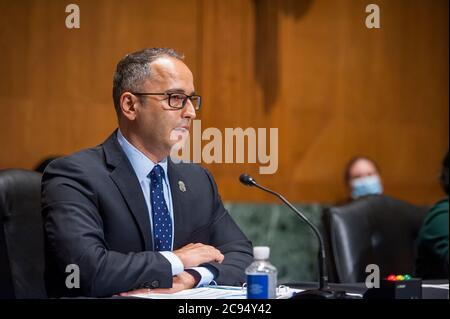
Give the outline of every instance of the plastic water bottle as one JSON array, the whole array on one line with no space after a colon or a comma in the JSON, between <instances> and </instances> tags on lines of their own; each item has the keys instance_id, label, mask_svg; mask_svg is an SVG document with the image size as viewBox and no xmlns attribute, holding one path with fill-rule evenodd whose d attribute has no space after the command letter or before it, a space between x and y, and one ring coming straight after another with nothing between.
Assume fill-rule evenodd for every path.
<instances>
[{"instance_id":1,"label":"plastic water bottle","mask_svg":"<svg viewBox=\"0 0 450 319\"><path fill-rule=\"evenodd\" d=\"M269 262L270 248L265 246L254 247L254 262L248 267L247 267L245 272L247 277L247 299L276 299L277 275L277 269Z\"/></svg>"}]
</instances>

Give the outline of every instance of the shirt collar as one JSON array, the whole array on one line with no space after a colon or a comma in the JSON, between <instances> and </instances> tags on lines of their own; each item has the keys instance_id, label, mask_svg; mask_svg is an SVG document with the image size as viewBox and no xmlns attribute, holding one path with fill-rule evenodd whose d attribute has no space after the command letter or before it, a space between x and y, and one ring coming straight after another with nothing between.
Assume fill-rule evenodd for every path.
<instances>
[{"instance_id":1,"label":"shirt collar","mask_svg":"<svg viewBox=\"0 0 450 319\"><path fill-rule=\"evenodd\" d=\"M129 142L123 135L118 128L117 135L118 144L119 143L130 162L138 178L139 182L146 181L148 180L148 175L156 164L158 164L163 168L164 172L164 177L167 182L168 180L168 169L167 157L158 163L155 163L152 161L140 151Z\"/></svg>"}]
</instances>

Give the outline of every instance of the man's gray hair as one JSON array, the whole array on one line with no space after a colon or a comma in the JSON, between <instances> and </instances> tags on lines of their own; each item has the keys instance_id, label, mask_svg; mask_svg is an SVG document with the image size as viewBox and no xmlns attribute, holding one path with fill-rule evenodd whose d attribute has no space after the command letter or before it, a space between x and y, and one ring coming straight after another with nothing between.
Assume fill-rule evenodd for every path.
<instances>
[{"instance_id":1,"label":"man's gray hair","mask_svg":"<svg viewBox=\"0 0 450 319\"><path fill-rule=\"evenodd\" d=\"M123 93L127 91L137 91L141 90L141 87L145 80L149 78L151 71L149 65L158 58L166 56L175 58L180 60L184 60L184 56L173 49L169 48L148 48L140 51L128 54L118 62L113 79L113 99L116 112L118 116L121 114L120 105L120 98Z\"/></svg>"}]
</instances>

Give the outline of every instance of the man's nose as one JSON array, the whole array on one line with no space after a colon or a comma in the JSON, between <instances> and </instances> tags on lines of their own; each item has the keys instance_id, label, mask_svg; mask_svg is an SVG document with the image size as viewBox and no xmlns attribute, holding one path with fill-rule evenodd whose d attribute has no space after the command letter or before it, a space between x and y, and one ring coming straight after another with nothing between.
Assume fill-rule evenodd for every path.
<instances>
[{"instance_id":1,"label":"man's nose","mask_svg":"<svg viewBox=\"0 0 450 319\"><path fill-rule=\"evenodd\" d=\"M188 118L195 119L196 117L196 112L193 104L191 100L189 99L188 98L186 104L184 108L184 112L183 116L184 118Z\"/></svg>"}]
</instances>

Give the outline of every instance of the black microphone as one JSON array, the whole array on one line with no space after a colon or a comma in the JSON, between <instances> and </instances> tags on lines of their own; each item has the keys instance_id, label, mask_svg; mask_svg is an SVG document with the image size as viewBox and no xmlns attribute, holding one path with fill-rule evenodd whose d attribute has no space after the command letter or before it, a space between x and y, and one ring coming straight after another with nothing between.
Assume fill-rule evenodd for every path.
<instances>
[{"instance_id":1,"label":"black microphone","mask_svg":"<svg viewBox=\"0 0 450 319\"><path fill-rule=\"evenodd\" d=\"M264 191L276 196L280 199L304 221L314 232L319 242L318 262L319 264L319 289L313 290L308 290L295 294L291 299L330 299L345 298L346 295L344 291L333 291L329 288L327 275L325 274L326 264L326 258L323 238L316 226L309 221L305 216L280 194L264 187L260 185L250 176L246 174L241 174L239 178L240 182L247 186L254 186Z\"/></svg>"},{"instance_id":2,"label":"black microphone","mask_svg":"<svg viewBox=\"0 0 450 319\"><path fill-rule=\"evenodd\" d=\"M246 174L241 174L239 178L240 182L244 184L245 185L250 186L257 185L255 181L254 181L252 177Z\"/></svg>"}]
</instances>

